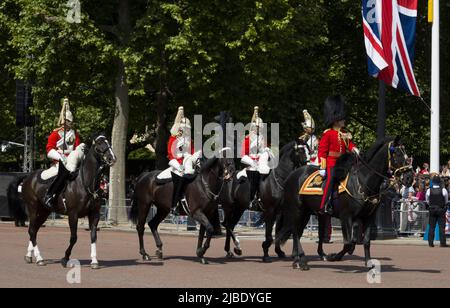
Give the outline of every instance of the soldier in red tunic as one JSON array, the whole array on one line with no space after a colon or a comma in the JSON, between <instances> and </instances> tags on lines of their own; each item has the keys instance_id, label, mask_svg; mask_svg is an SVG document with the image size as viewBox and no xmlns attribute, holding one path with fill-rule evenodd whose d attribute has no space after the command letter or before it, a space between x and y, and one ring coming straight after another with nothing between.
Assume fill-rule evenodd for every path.
<instances>
[{"instance_id":1,"label":"soldier in red tunic","mask_svg":"<svg viewBox=\"0 0 450 308\"><path fill-rule=\"evenodd\" d=\"M174 186L172 200L172 208L175 208L180 201L184 203L184 191L187 184L193 179L195 172L195 165L202 152L200 151L195 152L192 142L191 135L191 125L189 119L184 116L184 109L181 105L178 110L176 118L170 132L172 132L167 145L169 162L169 167L156 177L160 180L171 178Z\"/></svg>"},{"instance_id":2,"label":"soldier in red tunic","mask_svg":"<svg viewBox=\"0 0 450 308\"><path fill-rule=\"evenodd\" d=\"M250 201L249 210L259 210L261 206L261 201L259 197L259 189L261 178L266 176L270 173L269 160L271 153L264 138L264 125L263 121L259 116L259 108L257 105L254 109L249 135L246 136L243 141L241 151L241 161L246 167L245 169L238 173L237 177L247 176L250 184Z\"/></svg>"},{"instance_id":3,"label":"soldier in red tunic","mask_svg":"<svg viewBox=\"0 0 450 308\"><path fill-rule=\"evenodd\" d=\"M58 122L58 128L54 129L49 136L46 147L47 157L53 160L52 165L49 169L43 171L41 177L46 180L56 176L49 188L45 197L44 203L51 210L54 202L63 188L71 172L75 171L85 152L83 152L85 145L80 142L80 138L77 132L72 128L73 124L73 117L67 97L64 101L60 116Z\"/></svg>"},{"instance_id":4,"label":"soldier in red tunic","mask_svg":"<svg viewBox=\"0 0 450 308\"><path fill-rule=\"evenodd\" d=\"M349 151L359 154L359 151L351 140L352 136L344 130L346 114L345 107L345 99L340 95L333 95L335 96L330 96L326 99L324 109L325 123L328 128L323 133L319 143L318 155L320 162L320 175L326 179L326 183L321 203L320 212L322 214L326 212L331 215L332 213L332 196L339 183L334 183L333 171L337 160L341 155Z\"/></svg>"}]
</instances>

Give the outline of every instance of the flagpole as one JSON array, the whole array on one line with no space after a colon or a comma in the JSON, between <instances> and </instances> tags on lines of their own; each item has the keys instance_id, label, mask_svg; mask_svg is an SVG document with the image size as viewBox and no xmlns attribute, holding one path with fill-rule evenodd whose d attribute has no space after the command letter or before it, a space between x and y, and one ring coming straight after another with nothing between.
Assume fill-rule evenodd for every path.
<instances>
[{"instance_id":1,"label":"flagpole","mask_svg":"<svg viewBox=\"0 0 450 308\"><path fill-rule=\"evenodd\" d=\"M432 74L431 79L431 123L430 146L430 172L439 172L440 166L439 156L440 140L440 84L439 86L440 78L440 74L439 69L440 65L439 42L439 0L433 0L433 13L432 36L432 65L431 70Z\"/></svg>"},{"instance_id":2,"label":"flagpole","mask_svg":"<svg viewBox=\"0 0 450 308\"><path fill-rule=\"evenodd\" d=\"M386 116L386 85L383 80L379 79L379 99L378 103L377 124L377 141L383 141L385 138Z\"/></svg>"}]
</instances>

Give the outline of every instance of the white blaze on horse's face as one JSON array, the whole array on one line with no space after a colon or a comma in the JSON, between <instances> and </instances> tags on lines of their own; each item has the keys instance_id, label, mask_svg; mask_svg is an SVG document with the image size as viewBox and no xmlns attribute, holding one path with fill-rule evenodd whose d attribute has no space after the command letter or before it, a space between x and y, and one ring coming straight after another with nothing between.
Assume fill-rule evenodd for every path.
<instances>
[{"instance_id":1,"label":"white blaze on horse's face","mask_svg":"<svg viewBox=\"0 0 450 308\"><path fill-rule=\"evenodd\" d=\"M113 151L112 152L112 147L110 146L108 141L106 137L102 135L100 135L93 141L94 145L99 139L103 138L105 143L107 147L105 151L97 152L97 153L101 154L103 159L108 165L109 166L113 166L117 160L115 155Z\"/></svg>"},{"instance_id":2,"label":"white blaze on horse's face","mask_svg":"<svg viewBox=\"0 0 450 308\"><path fill-rule=\"evenodd\" d=\"M117 160L115 155L113 151L112 152L112 147L109 145L108 140L105 139L105 141L108 146L108 150L111 157L110 161L108 162L109 166L113 166Z\"/></svg>"}]
</instances>

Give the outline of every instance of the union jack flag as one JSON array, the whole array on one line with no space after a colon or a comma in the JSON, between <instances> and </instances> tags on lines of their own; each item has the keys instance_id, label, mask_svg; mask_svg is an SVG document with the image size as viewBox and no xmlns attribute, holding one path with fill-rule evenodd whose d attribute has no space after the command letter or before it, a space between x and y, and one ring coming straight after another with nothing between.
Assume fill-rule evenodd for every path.
<instances>
[{"instance_id":1,"label":"union jack flag","mask_svg":"<svg viewBox=\"0 0 450 308\"><path fill-rule=\"evenodd\" d=\"M420 92L414 75L413 68L417 8L418 0L362 0L362 11L364 35L366 50L368 57L368 71L371 76L376 77L395 88L400 88L416 96L420 97Z\"/></svg>"}]
</instances>

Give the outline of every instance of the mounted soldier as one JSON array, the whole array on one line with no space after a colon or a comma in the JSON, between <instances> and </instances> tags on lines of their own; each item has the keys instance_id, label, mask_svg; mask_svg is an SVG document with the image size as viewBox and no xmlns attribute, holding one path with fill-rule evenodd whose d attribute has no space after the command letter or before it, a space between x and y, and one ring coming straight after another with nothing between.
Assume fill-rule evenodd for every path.
<instances>
[{"instance_id":1,"label":"mounted soldier","mask_svg":"<svg viewBox=\"0 0 450 308\"><path fill-rule=\"evenodd\" d=\"M260 208L259 189L261 178L266 176L270 173L269 160L271 153L264 138L264 122L259 116L259 106L254 107L254 112L251 123L250 132L244 139L241 150L241 162L247 166L245 169L238 174L238 178L246 174L250 184L250 199L251 201L249 207L252 210L256 210Z\"/></svg>"},{"instance_id":2,"label":"mounted soldier","mask_svg":"<svg viewBox=\"0 0 450 308\"><path fill-rule=\"evenodd\" d=\"M180 105L174 123L170 131L171 135L168 142L168 148L169 167L157 176L157 180L169 179L171 178L174 186L172 198L172 208L176 208L179 202L185 202L184 197L184 193L186 186L195 177L195 166L201 154L201 151L195 152L192 142L191 135L191 123L189 119L184 116L184 108Z\"/></svg>"},{"instance_id":3,"label":"mounted soldier","mask_svg":"<svg viewBox=\"0 0 450 308\"><path fill-rule=\"evenodd\" d=\"M314 133L315 129L315 122L311 115L309 114L307 110L303 110L304 120L305 120L302 124L304 132L299 138L305 142L308 146L309 150L307 154L308 156L308 165L319 165L317 157L318 153L318 148L319 142L317 138Z\"/></svg>"},{"instance_id":4,"label":"mounted soldier","mask_svg":"<svg viewBox=\"0 0 450 308\"><path fill-rule=\"evenodd\" d=\"M344 98L340 95L334 95L327 98L324 105L324 111L325 123L328 128L323 132L322 137L319 143L318 152L318 157L320 161L320 175L327 180L326 181L319 213L322 214L327 213L331 215L332 213L333 194L339 184L334 182L334 168L339 157L346 152L353 152L359 155L359 150L352 141L352 135L344 130L346 116L345 103Z\"/></svg>"},{"instance_id":5,"label":"mounted soldier","mask_svg":"<svg viewBox=\"0 0 450 308\"><path fill-rule=\"evenodd\" d=\"M52 131L48 138L46 149L47 157L53 160L51 167L43 172L41 176L44 181L55 177L49 187L44 200L45 206L52 211L54 203L58 196L64 188L70 176L75 172L84 156L84 152L85 144L80 143L80 138L77 131L73 127L73 115L70 109L69 101L66 97L63 102L63 106L58 121L58 127Z\"/></svg>"}]
</instances>

